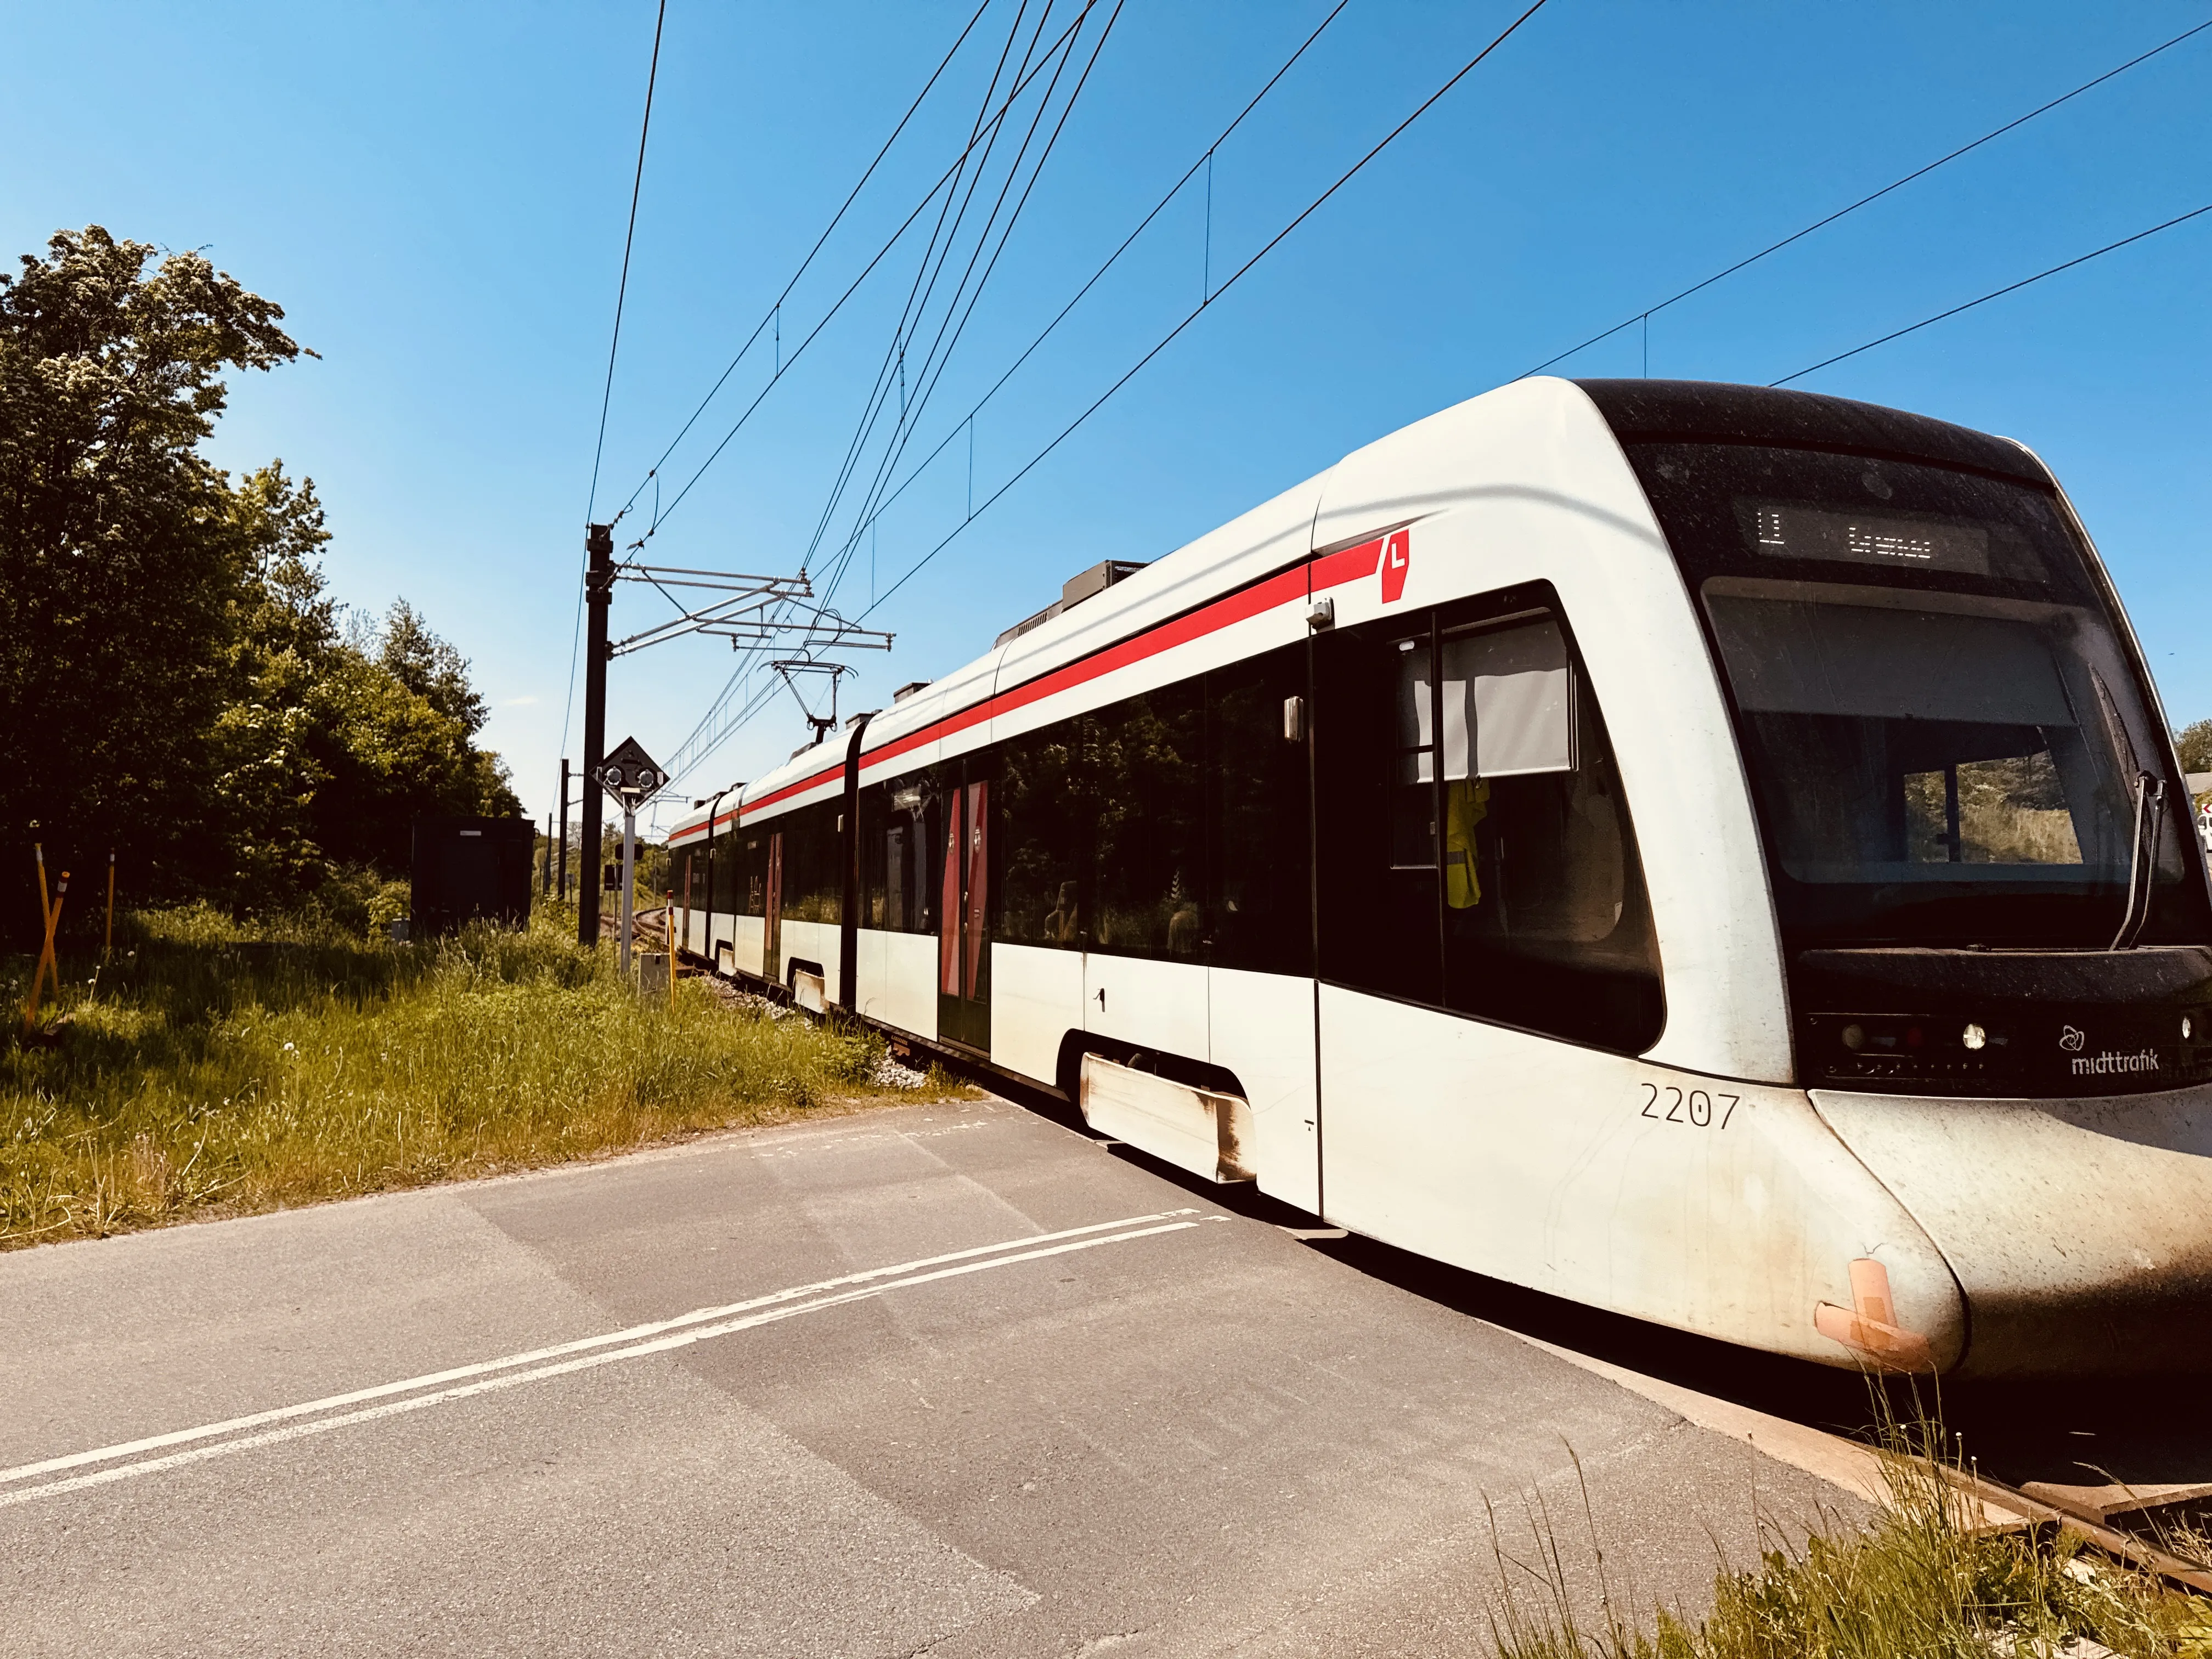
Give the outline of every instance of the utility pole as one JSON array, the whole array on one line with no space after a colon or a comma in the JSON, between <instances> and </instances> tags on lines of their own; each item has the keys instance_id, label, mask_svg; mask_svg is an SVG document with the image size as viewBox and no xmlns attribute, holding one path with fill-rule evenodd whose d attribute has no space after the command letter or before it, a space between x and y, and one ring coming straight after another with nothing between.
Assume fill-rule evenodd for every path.
<instances>
[{"instance_id":1,"label":"utility pole","mask_svg":"<svg viewBox=\"0 0 2212 1659\"><path fill-rule=\"evenodd\" d=\"M583 856L590 876L579 885L579 940L586 947L596 947L599 932L600 884L596 878L602 831L600 793L597 786L604 758L609 608L614 579L612 525L586 525L586 546L589 560L585 584L587 614L583 770L585 780L582 829Z\"/></svg>"},{"instance_id":2,"label":"utility pole","mask_svg":"<svg viewBox=\"0 0 2212 1659\"><path fill-rule=\"evenodd\" d=\"M808 576L774 577L614 562L613 524L586 524L585 707L581 779L583 811L578 848L582 867L577 890L579 942L590 948L599 938L603 818L600 788L629 790L635 787L635 766L625 767L619 784L606 775L623 750L610 757L605 744L607 666L613 658L686 634L705 633L731 639L732 649L778 643L811 652L837 648L890 649L891 634L860 628L825 606L811 606L792 617L781 613L814 598ZM610 607L614 584L620 580L648 581L661 590L701 589L720 595L708 603L618 641L609 639ZM833 672L830 726L809 714L817 733L834 727L835 675L853 671L810 659L778 665L788 682L792 672ZM669 772L654 764L651 787L629 804L628 815L671 781ZM564 757L562 840L565 883L568 762ZM624 857L625 868L634 863L634 852Z\"/></svg>"},{"instance_id":3,"label":"utility pole","mask_svg":"<svg viewBox=\"0 0 2212 1659\"><path fill-rule=\"evenodd\" d=\"M559 813L559 834L557 848L558 870L557 882L558 897L564 902L568 896L568 859L569 793L570 788L570 762L563 756L561 764L561 787Z\"/></svg>"}]
</instances>

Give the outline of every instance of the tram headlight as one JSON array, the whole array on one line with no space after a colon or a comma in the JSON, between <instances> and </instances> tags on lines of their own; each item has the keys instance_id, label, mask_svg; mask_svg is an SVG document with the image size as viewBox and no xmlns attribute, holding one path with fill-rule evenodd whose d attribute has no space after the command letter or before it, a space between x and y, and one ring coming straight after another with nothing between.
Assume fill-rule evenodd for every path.
<instances>
[{"instance_id":1,"label":"tram headlight","mask_svg":"<svg viewBox=\"0 0 2212 1659\"><path fill-rule=\"evenodd\" d=\"M1845 1024L1840 1034L1841 1041L1845 1048L1856 1053L1864 1048L1866 1038L1863 1028L1856 1023Z\"/></svg>"},{"instance_id":2,"label":"tram headlight","mask_svg":"<svg viewBox=\"0 0 2212 1659\"><path fill-rule=\"evenodd\" d=\"M2182 1018L2180 1029L2182 1040L2186 1042L2192 1038L2192 1022L2191 1017L2185 1015Z\"/></svg>"},{"instance_id":3,"label":"tram headlight","mask_svg":"<svg viewBox=\"0 0 2212 1659\"><path fill-rule=\"evenodd\" d=\"M1964 1047L1970 1051L1979 1051L1984 1047L1987 1040L1986 1031L1978 1024L1969 1023L1964 1028L1961 1037Z\"/></svg>"}]
</instances>

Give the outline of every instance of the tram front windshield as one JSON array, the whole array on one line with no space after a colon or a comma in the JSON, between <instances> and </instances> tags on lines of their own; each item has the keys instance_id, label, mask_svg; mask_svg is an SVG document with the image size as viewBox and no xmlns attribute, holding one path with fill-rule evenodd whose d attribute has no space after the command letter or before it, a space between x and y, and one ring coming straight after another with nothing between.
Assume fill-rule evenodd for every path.
<instances>
[{"instance_id":1,"label":"tram front windshield","mask_svg":"<svg viewBox=\"0 0 2212 1659\"><path fill-rule=\"evenodd\" d=\"M2142 774L2168 781L2155 861L2143 860L2153 896L2142 943L2206 939L2203 884L2184 879L2184 856L2195 847L2168 749L2076 538L2049 491L1936 465L1740 445L1633 445L1630 453L1703 610L1723 672L1764 830L1784 932L1791 945L2109 946L2127 909Z\"/></svg>"}]
</instances>

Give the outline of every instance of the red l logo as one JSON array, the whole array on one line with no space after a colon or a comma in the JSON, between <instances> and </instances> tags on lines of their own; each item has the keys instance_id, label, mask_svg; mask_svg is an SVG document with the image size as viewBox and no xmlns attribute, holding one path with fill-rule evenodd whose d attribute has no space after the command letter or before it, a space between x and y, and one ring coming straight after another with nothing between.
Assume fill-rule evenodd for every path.
<instances>
[{"instance_id":1,"label":"red l logo","mask_svg":"<svg viewBox=\"0 0 2212 1659\"><path fill-rule=\"evenodd\" d=\"M1397 602L1402 596L1410 562L1410 530L1399 530L1387 538L1381 562L1382 599L1384 604Z\"/></svg>"}]
</instances>

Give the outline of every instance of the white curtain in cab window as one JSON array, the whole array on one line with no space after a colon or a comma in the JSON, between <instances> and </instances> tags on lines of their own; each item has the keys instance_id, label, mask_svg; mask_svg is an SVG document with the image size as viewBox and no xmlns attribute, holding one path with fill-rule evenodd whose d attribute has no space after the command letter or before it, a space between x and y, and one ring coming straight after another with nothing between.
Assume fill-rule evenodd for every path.
<instances>
[{"instance_id":1,"label":"white curtain in cab window","mask_svg":"<svg viewBox=\"0 0 2212 1659\"><path fill-rule=\"evenodd\" d=\"M1447 781L1468 777L1469 727L1474 731L1474 775L1488 778L1570 771L1573 769L1571 701L1567 653L1562 631L1555 620L1547 620L1446 638L1442 646L1443 761Z\"/></svg>"}]
</instances>

